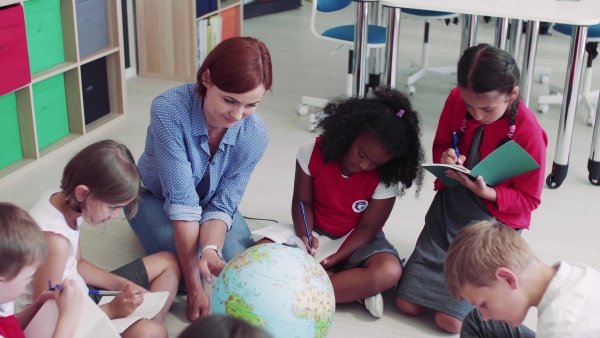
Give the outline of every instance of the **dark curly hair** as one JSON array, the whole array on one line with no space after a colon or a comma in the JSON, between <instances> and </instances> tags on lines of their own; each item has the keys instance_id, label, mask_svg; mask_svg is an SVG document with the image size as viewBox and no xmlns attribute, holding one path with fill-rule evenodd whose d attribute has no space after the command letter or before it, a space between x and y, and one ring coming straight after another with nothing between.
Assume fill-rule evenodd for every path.
<instances>
[{"instance_id":1,"label":"dark curly hair","mask_svg":"<svg viewBox=\"0 0 600 338\"><path fill-rule=\"evenodd\" d=\"M416 196L418 196L423 180L423 172L421 166L425 158L423 149L420 141L421 131L419 115L414 111L408 98L399 91L382 85L374 91L372 96L366 98L346 97L341 97L331 100L323 110L324 117L320 121L317 127L321 129L321 140L320 147L325 163L337 162L345 155L357 136L368 133L374 136L393 158L387 163L380 165L377 169L380 175L380 180L388 187L395 184L400 183L400 196L404 195L406 189L411 187L413 183L417 184ZM400 110L405 110L402 118L397 115Z\"/></svg>"}]
</instances>

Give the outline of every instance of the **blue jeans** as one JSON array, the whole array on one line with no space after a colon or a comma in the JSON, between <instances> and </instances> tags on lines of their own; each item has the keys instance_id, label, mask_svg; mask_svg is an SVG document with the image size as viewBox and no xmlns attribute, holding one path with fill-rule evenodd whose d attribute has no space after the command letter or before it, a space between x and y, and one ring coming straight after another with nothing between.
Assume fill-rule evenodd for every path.
<instances>
[{"instance_id":1,"label":"blue jeans","mask_svg":"<svg viewBox=\"0 0 600 338\"><path fill-rule=\"evenodd\" d=\"M177 255L174 237L173 223L169 218L164 208L164 199L155 196L148 190L143 187L140 193L141 201L139 202L137 214L132 218L128 220L132 229L144 247L148 255L163 251L169 251ZM223 257L227 262L254 244L248 226L240 212L236 211L234 215L231 230L226 233L225 241L222 250ZM199 246L199 253L201 249Z\"/></svg>"}]
</instances>

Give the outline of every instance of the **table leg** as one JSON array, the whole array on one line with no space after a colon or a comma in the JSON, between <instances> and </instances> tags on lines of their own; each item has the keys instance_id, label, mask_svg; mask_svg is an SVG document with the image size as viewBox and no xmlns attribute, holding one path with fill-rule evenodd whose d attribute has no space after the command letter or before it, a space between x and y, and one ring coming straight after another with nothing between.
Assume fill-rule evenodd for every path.
<instances>
[{"instance_id":1,"label":"table leg","mask_svg":"<svg viewBox=\"0 0 600 338\"><path fill-rule=\"evenodd\" d=\"M370 68L368 80L368 86L373 89L377 88L380 85L381 81L380 75L381 71L381 56L382 58L381 48L374 48L369 51L369 60ZM380 5L377 1L377 3L371 3L373 7L370 13L370 17L369 22L374 23L381 27L382 23L382 14L380 10Z\"/></svg>"},{"instance_id":2,"label":"table leg","mask_svg":"<svg viewBox=\"0 0 600 338\"><path fill-rule=\"evenodd\" d=\"M498 17L497 20L495 34L494 45L499 48L505 50L507 50L507 45L508 27L509 19L507 18L502 18Z\"/></svg>"},{"instance_id":3,"label":"table leg","mask_svg":"<svg viewBox=\"0 0 600 338\"><path fill-rule=\"evenodd\" d=\"M386 33L385 68L384 73L386 85L392 88L396 88L397 67L398 57L397 59L398 51L399 34L400 24L400 18L401 8L395 7L386 7L388 13L388 17Z\"/></svg>"},{"instance_id":4,"label":"table leg","mask_svg":"<svg viewBox=\"0 0 600 338\"><path fill-rule=\"evenodd\" d=\"M600 137L599 133L600 125L600 97L597 107L591 148L587 166L589 175L588 178L591 183L596 186L600 185Z\"/></svg>"},{"instance_id":5,"label":"table leg","mask_svg":"<svg viewBox=\"0 0 600 338\"><path fill-rule=\"evenodd\" d=\"M518 60L519 56L520 43L522 27L522 20L518 19L511 19L510 25L509 40L508 52L512 55L515 60Z\"/></svg>"},{"instance_id":6,"label":"table leg","mask_svg":"<svg viewBox=\"0 0 600 338\"><path fill-rule=\"evenodd\" d=\"M568 163L573 130L578 98L580 82L584 60L584 56L588 27L586 26L573 26L569 57L564 88L564 93L559 122L556 147L552 171L548 176L545 183L552 189L558 188L562 183L566 177L568 169Z\"/></svg>"},{"instance_id":7,"label":"table leg","mask_svg":"<svg viewBox=\"0 0 600 338\"><path fill-rule=\"evenodd\" d=\"M356 1L357 13L355 29L354 50L354 59L353 95L360 97L365 97L365 74L367 63L366 54L367 56L368 30L368 21L369 3L365 1Z\"/></svg>"},{"instance_id":8,"label":"table leg","mask_svg":"<svg viewBox=\"0 0 600 338\"><path fill-rule=\"evenodd\" d=\"M463 21L461 37L461 46L459 58L460 58L465 50L470 47L476 45L477 25L477 15L463 14Z\"/></svg>"},{"instance_id":9,"label":"table leg","mask_svg":"<svg viewBox=\"0 0 600 338\"><path fill-rule=\"evenodd\" d=\"M529 107L529 103L531 92L532 81L535 68L535 56L536 56L539 28L539 21L529 20L527 24L527 34L524 48L523 63L521 70L521 96L526 106Z\"/></svg>"}]
</instances>

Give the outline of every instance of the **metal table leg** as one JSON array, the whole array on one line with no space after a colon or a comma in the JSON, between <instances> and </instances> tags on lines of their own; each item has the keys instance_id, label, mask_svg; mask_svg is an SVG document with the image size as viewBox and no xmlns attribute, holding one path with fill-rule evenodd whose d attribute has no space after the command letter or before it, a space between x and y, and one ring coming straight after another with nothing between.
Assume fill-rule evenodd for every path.
<instances>
[{"instance_id":1,"label":"metal table leg","mask_svg":"<svg viewBox=\"0 0 600 338\"><path fill-rule=\"evenodd\" d=\"M594 128L591 147L590 154L587 167L589 175L588 178L591 184L598 186L600 186L600 137L599 133L600 123L600 97L596 111Z\"/></svg>"},{"instance_id":2,"label":"metal table leg","mask_svg":"<svg viewBox=\"0 0 600 338\"><path fill-rule=\"evenodd\" d=\"M502 18L498 17L497 20L495 34L494 45L499 48L505 50L507 50L507 45L508 29L509 19L507 18Z\"/></svg>"},{"instance_id":3,"label":"metal table leg","mask_svg":"<svg viewBox=\"0 0 600 338\"><path fill-rule=\"evenodd\" d=\"M559 123L555 155L551 173L547 176L546 183L552 189L558 188L562 183L566 177L568 170L568 163L573 131L579 91L580 81L582 72L588 27L586 26L573 26L569 57L564 88L564 93Z\"/></svg>"},{"instance_id":4,"label":"metal table leg","mask_svg":"<svg viewBox=\"0 0 600 338\"><path fill-rule=\"evenodd\" d=\"M354 51L354 64L353 71L354 75L353 80L353 95L360 97L365 97L365 76L367 69L367 59L368 27L369 6L369 2L373 2L373 0L354 0L356 3L357 12L355 28Z\"/></svg>"},{"instance_id":5,"label":"metal table leg","mask_svg":"<svg viewBox=\"0 0 600 338\"><path fill-rule=\"evenodd\" d=\"M535 68L535 61L539 31L539 21L529 20L527 24L527 34L524 48L523 63L521 70L521 95L526 106L529 106L529 102L531 94L532 81Z\"/></svg>"},{"instance_id":6,"label":"metal table leg","mask_svg":"<svg viewBox=\"0 0 600 338\"><path fill-rule=\"evenodd\" d=\"M508 51L513 57L517 61L519 57L520 42L521 40L522 24L522 20L518 19L511 19L510 22L509 42Z\"/></svg>"},{"instance_id":7,"label":"metal table leg","mask_svg":"<svg viewBox=\"0 0 600 338\"><path fill-rule=\"evenodd\" d=\"M460 58L465 50L470 47L475 45L476 41L477 29L477 15L463 14L463 21L461 37L461 47L459 53L460 53L459 58Z\"/></svg>"},{"instance_id":8,"label":"metal table leg","mask_svg":"<svg viewBox=\"0 0 600 338\"><path fill-rule=\"evenodd\" d=\"M386 85L392 88L396 88L398 46L399 39L400 19L401 8L384 6L388 11L388 16L386 33L385 66L384 74Z\"/></svg>"}]
</instances>

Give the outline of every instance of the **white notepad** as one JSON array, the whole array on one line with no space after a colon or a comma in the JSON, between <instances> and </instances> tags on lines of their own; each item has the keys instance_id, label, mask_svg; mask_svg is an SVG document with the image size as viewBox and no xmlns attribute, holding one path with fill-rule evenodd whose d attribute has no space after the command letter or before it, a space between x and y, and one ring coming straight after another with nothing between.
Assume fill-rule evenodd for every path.
<instances>
[{"instance_id":1,"label":"white notepad","mask_svg":"<svg viewBox=\"0 0 600 338\"><path fill-rule=\"evenodd\" d=\"M263 238L268 238L274 242L292 246L296 246L301 249L305 248L305 244L300 238L296 236L295 230L293 225L289 223L277 223L251 232L253 240L257 241ZM352 231L344 236L334 240L326 236L321 236L313 230L312 235L319 240L319 246L316 252L316 259L319 263L326 258L337 252L343 243Z\"/></svg>"},{"instance_id":2,"label":"white notepad","mask_svg":"<svg viewBox=\"0 0 600 338\"><path fill-rule=\"evenodd\" d=\"M151 319L157 315L164 306L169 295L169 291L163 291L159 292L151 292L143 294L144 300L142 304L131 314L124 318L119 318L111 320L112 325L116 328L119 333L121 333L134 323L141 319ZM108 303L114 299L114 296L103 296L97 306Z\"/></svg>"},{"instance_id":3,"label":"white notepad","mask_svg":"<svg viewBox=\"0 0 600 338\"><path fill-rule=\"evenodd\" d=\"M84 296L84 307L82 315L78 323L77 328L73 337L76 338L119 338L120 336L108 317L93 301L90 297ZM26 338L51 338L55 330L59 314L59 309L54 300L47 300L34 317L24 331Z\"/></svg>"}]
</instances>

